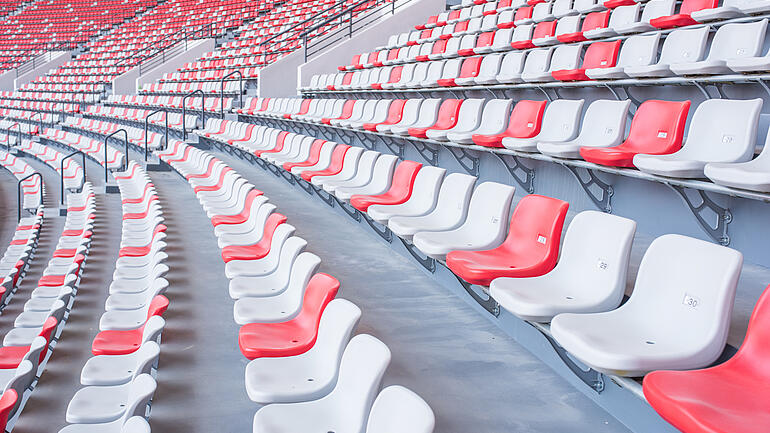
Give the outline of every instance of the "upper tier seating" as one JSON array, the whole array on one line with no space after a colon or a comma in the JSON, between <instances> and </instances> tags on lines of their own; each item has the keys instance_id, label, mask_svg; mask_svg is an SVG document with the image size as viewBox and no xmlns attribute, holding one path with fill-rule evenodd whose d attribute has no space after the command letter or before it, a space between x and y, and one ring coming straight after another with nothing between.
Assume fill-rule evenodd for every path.
<instances>
[{"instance_id":1,"label":"upper tier seating","mask_svg":"<svg viewBox=\"0 0 770 433\"><path fill-rule=\"evenodd\" d=\"M716 360L724 349L738 279L743 260L740 252L707 242L678 235L665 235L656 239L648 248L640 264L633 293L626 303L614 311L585 314L565 313L556 315L551 322L551 331L557 342L578 359L598 371L625 376L641 376L650 371L661 369L687 369L704 367ZM651 312L655 312L656 321L641 320Z\"/></svg>"},{"instance_id":2,"label":"upper tier seating","mask_svg":"<svg viewBox=\"0 0 770 433\"><path fill-rule=\"evenodd\" d=\"M633 220L594 211L584 211L575 216L567 229L558 262L552 270L541 276L497 278L490 283L490 295L504 308L522 319L540 322L549 322L555 315L568 312L579 313L592 313L612 310L619 306L625 290L627 271L636 224ZM574 278L578 274L582 276L578 279Z\"/></svg>"},{"instance_id":3,"label":"upper tier seating","mask_svg":"<svg viewBox=\"0 0 770 433\"><path fill-rule=\"evenodd\" d=\"M767 362L767 336L770 302L770 290L765 290L754 308L744 341L737 353L724 363L705 369L686 371L655 371L644 377L644 396L660 415L678 429L690 432L739 431L749 433L761 433L770 421L770 414L763 409L770 404L770 396L766 385L768 381Z\"/></svg>"}]
</instances>

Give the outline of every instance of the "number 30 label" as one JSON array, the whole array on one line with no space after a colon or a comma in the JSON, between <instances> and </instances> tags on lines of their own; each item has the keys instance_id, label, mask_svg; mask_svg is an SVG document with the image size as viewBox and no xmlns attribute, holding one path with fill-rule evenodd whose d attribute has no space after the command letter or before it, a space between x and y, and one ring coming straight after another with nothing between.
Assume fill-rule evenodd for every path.
<instances>
[{"instance_id":1,"label":"number 30 label","mask_svg":"<svg viewBox=\"0 0 770 433\"><path fill-rule=\"evenodd\" d=\"M698 307L700 303L699 299L693 296L686 293L683 300L683 304L694 309Z\"/></svg>"}]
</instances>

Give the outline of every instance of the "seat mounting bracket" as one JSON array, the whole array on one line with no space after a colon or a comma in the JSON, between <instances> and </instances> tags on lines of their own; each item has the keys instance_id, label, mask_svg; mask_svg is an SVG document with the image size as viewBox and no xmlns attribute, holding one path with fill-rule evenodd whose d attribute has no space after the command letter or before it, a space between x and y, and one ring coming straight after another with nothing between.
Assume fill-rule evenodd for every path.
<instances>
[{"instance_id":1,"label":"seat mounting bracket","mask_svg":"<svg viewBox=\"0 0 770 433\"><path fill-rule=\"evenodd\" d=\"M424 142L416 140L411 141L413 146L416 150L429 164L433 166L438 166L439 147L434 147Z\"/></svg>"},{"instance_id":2,"label":"seat mounting bracket","mask_svg":"<svg viewBox=\"0 0 770 433\"><path fill-rule=\"evenodd\" d=\"M566 168L570 171L590 198L599 209L607 213L612 213L611 201L614 191L612 186L602 181L592 170L585 168L562 164ZM586 173L589 177L585 180L581 173Z\"/></svg>"},{"instance_id":3,"label":"seat mounting bracket","mask_svg":"<svg viewBox=\"0 0 770 433\"><path fill-rule=\"evenodd\" d=\"M559 345L550 335L543 333L544 336L553 348L557 355L562 361L579 379L585 383L596 392L599 393L603 392L605 386L603 374L590 368L586 370L577 364L573 360L564 348Z\"/></svg>"},{"instance_id":4,"label":"seat mounting bracket","mask_svg":"<svg viewBox=\"0 0 770 433\"><path fill-rule=\"evenodd\" d=\"M710 198L705 191L699 190L695 190L700 198L699 203L694 202L692 198L687 193L687 188L675 185L666 184L671 188L680 196L701 227L711 239L720 244L726 246L730 244L730 238L728 234L728 227L732 220L732 215L729 209L719 205ZM715 219L715 222L710 222L707 216L710 212Z\"/></svg>"},{"instance_id":5,"label":"seat mounting bracket","mask_svg":"<svg viewBox=\"0 0 770 433\"><path fill-rule=\"evenodd\" d=\"M342 210L350 217L354 220L360 223L361 217L361 213L354 207L350 205L344 201L340 199L335 196L335 199L339 205Z\"/></svg>"},{"instance_id":6,"label":"seat mounting bracket","mask_svg":"<svg viewBox=\"0 0 770 433\"><path fill-rule=\"evenodd\" d=\"M399 140L390 137L384 136L376 136L391 152L399 158L402 159L404 158L404 154L405 144ZM374 147L371 148L374 149Z\"/></svg>"},{"instance_id":7,"label":"seat mounting bracket","mask_svg":"<svg viewBox=\"0 0 770 433\"><path fill-rule=\"evenodd\" d=\"M300 187L302 189L310 195L312 196L314 190L313 185L298 176L295 179L296 182Z\"/></svg>"},{"instance_id":8,"label":"seat mounting bracket","mask_svg":"<svg viewBox=\"0 0 770 433\"><path fill-rule=\"evenodd\" d=\"M376 222L366 215L364 215L364 219L373 230L383 239L387 242L392 244L393 239L393 235L391 230L386 226L384 226Z\"/></svg>"},{"instance_id":9,"label":"seat mounting bracket","mask_svg":"<svg viewBox=\"0 0 770 433\"><path fill-rule=\"evenodd\" d=\"M431 257L427 256L423 257L416 246L400 237L398 237L401 241L404 246L407 250L418 263L431 273L435 273L436 268L436 264L435 260Z\"/></svg>"},{"instance_id":10,"label":"seat mounting bracket","mask_svg":"<svg viewBox=\"0 0 770 433\"><path fill-rule=\"evenodd\" d=\"M290 184L295 184L295 179L293 175L289 172L287 171L276 167L281 176L282 177Z\"/></svg>"},{"instance_id":11,"label":"seat mounting bracket","mask_svg":"<svg viewBox=\"0 0 770 433\"><path fill-rule=\"evenodd\" d=\"M509 172L516 182L530 194L534 193L535 189L534 186L535 170L525 165L521 162L520 158L515 155L497 153L496 151L492 153L499 159Z\"/></svg>"},{"instance_id":12,"label":"seat mounting bracket","mask_svg":"<svg viewBox=\"0 0 770 433\"><path fill-rule=\"evenodd\" d=\"M325 191L322 187L316 186L311 184L316 193L321 200L329 206L334 208L335 198L333 195Z\"/></svg>"},{"instance_id":13,"label":"seat mounting bracket","mask_svg":"<svg viewBox=\"0 0 770 433\"><path fill-rule=\"evenodd\" d=\"M446 148L452 155L466 172L474 176L478 176L480 160L478 156L474 155L474 151L469 150L464 148L460 148L447 146Z\"/></svg>"},{"instance_id":14,"label":"seat mounting bracket","mask_svg":"<svg viewBox=\"0 0 770 433\"><path fill-rule=\"evenodd\" d=\"M458 281L469 295L481 306L491 314L496 317L500 315L500 304L479 286L470 284L457 275L453 273Z\"/></svg>"}]
</instances>

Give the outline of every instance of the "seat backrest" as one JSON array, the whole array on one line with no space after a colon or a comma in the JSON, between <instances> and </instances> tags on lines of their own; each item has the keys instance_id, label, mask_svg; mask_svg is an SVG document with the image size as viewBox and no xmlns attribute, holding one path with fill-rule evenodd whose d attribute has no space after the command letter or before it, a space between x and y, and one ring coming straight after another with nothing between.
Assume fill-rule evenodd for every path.
<instances>
[{"instance_id":1,"label":"seat backrest","mask_svg":"<svg viewBox=\"0 0 770 433\"><path fill-rule=\"evenodd\" d=\"M328 381L330 386L336 382L342 355L362 315L360 308L350 301L340 298L335 298L326 306L320 319L317 338L312 348L303 357L314 357L326 365L316 365L317 371L327 372L332 376L325 379L316 377L316 381L323 383Z\"/></svg>"},{"instance_id":2,"label":"seat backrest","mask_svg":"<svg viewBox=\"0 0 770 433\"><path fill-rule=\"evenodd\" d=\"M521 73L524 67L525 61L525 53L518 51L512 51L504 55L500 67L500 73L503 74L510 73L514 74ZM543 70L547 69L547 63L546 66Z\"/></svg>"},{"instance_id":3,"label":"seat backrest","mask_svg":"<svg viewBox=\"0 0 770 433\"><path fill-rule=\"evenodd\" d=\"M668 16L673 15L675 7L675 0L649 0L644 6L640 21L648 24L650 20L664 16Z\"/></svg>"},{"instance_id":4,"label":"seat backrest","mask_svg":"<svg viewBox=\"0 0 770 433\"><path fill-rule=\"evenodd\" d=\"M160 347L155 341L149 341L142 344L140 348L135 353L135 357L136 363L132 377L135 378L141 374L150 374L152 368L159 356L160 352Z\"/></svg>"},{"instance_id":5,"label":"seat backrest","mask_svg":"<svg viewBox=\"0 0 770 433\"><path fill-rule=\"evenodd\" d=\"M463 60L458 77L459 78L473 78L478 76L481 66L482 62L485 57L475 56Z\"/></svg>"},{"instance_id":6,"label":"seat backrest","mask_svg":"<svg viewBox=\"0 0 770 433\"><path fill-rule=\"evenodd\" d=\"M657 319L649 325L667 331L676 330L682 350L689 352L693 347L698 349L697 355L689 359L695 365L705 366L714 361L723 350L726 342L735 293L744 257L739 251L712 243L676 234L668 234L656 238L649 246L640 263L634 289L629 300L615 312L630 317L648 318L652 311ZM654 340L647 344L655 344Z\"/></svg>"},{"instance_id":7,"label":"seat backrest","mask_svg":"<svg viewBox=\"0 0 770 433\"><path fill-rule=\"evenodd\" d=\"M768 369L768 361L770 357L770 288L766 288L755 305L743 343L737 353L722 366L730 366L754 379L765 378L765 383L770 377L770 369Z\"/></svg>"},{"instance_id":8,"label":"seat backrest","mask_svg":"<svg viewBox=\"0 0 770 433\"><path fill-rule=\"evenodd\" d=\"M434 82L442 78L442 73L444 70L445 61L435 61L427 64L428 66L425 77L425 81L430 82ZM459 62L457 65L459 71ZM417 70L414 74L416 75Z\"/></svg>"},{"instance_id":9,"label":"seat backrest","mask_svg":"<svg viewBox=\"0 0 770 433\"><path fill-rule=\"evenodd\" d=\"M511 112L506 131L506 135L510 137L523 138L530 138L535 136L540 132L544 113L546 108L546 101L519 100L513 108Z\"/></svg>"},{"instance_id":10,"label":"seat backrest","mask_svg":"<svg viewBox=\"0 0 770 433\"><path fill-rule=\"evenodd\" d=\"M463 226L471 228L482 227L486 230L494 231L496 227L507 225L509 212L515 189L514 187L500 183L487 181L482 183L476 187L471 198L468 210L468 216ZM496 230L502 233L504 237L504 230Z\"/></svg>"},{"instance_id":11,"label":"seat backrest","mask_svg":"<svg viewBox=\"0 0 770 433\"><path fill-rule=\"evenodd\" d=\"M556 26L555 35L558 36L578 32L580 28L580 15L570 15L561 18L558 21Z\"/></svg>"},{"instance_id":12,"label":"seat backrest","mask_svg":"<svg viewBox=\"0 0 770 433\"><path fill-rule=\"evenodd\" d=\"M483 108L480 125L473 133L485 135L498 134L505 130L506 124L511 108L513 101L509 99L492 99L487 101Z\"/></svg>"},{"instance_id":13,"label":"seat backrest","mask_svg":"<svg viewBox=\"0 0 770 433\"><path fill-rule=\"evenodd\" d=\"M582 49L584 45L580 44L571 44L567 45L560 45L556 47L552 56L549 69L550 72L565 70L574 70L579 68ZM532 53L531 51L528 57L531 57Z\"/></svg>"},{"instance_id":14,"label":"seat backrest","mask_svg":"<svg viewBox=\"0 0 770 433\"><path fill-rule=\"evenodd\" d=\"M381 391L373 403L367 424L366 433L394 433L398 432L421 433L432 433L435 426L435 416L429 405L419 396L408 389L397 385L386 387Z\"/></svg>"},{"instance_id":15,"label":"seat backrest","mask_svg":"<svg viewBox=\"0 0 770 433\"><path fill-rule=\"evenodd\" d=\"M151 375L145 373L139 375L134 378L129 387L126 409L122 418L124 422L130 418L137 416L144 417L146 414L146 408L151 399L158 385Z\"/></svg>"},{"instance_id":16,"label":"seat backrest","mask_svg":"<svg viewBox=\"0 0 770 433\"><path fill-rule=\"evenodd\" d=\"M705 9L711 9L716 7L718 3L718 0L683 0L680 6L679 14L690 14L697 11Z\"/></svg>"},{"instance_id":17,"label":"seat backrest","mask_svg":"<svg viewBox=\"0 0 770 433\"><path fill-rule=\"evenodd\" d=\"M621 40L614 40L616 41L602 42L596 42L591 44L587 49L583 59L582 68L585 69L614 67L621 47Z\"/></svg>"},{"instance_id":18,"label":"seat backrest","mask_svg":"<svg viewBox=\"0 0 770 433\"><path fill-rule=\"evenodd\" d=\"M550 15L551 11L551 6L552 6L551 2L541 2L536 4L533 8L532 17L533 21L538 22L542 21L542 20Z\"/></svg>"},{"instance_id":19,"label":"seat backrest","mask_svg":"<svg viewBox=\"0 0 770 433\"><path fill-rule=\"evenodd\" d=\"M636 222L630 219L596 211L591 210L578 213L572 220L567 229L561 249L560 260L552 272L563 277L562 281L574 281L574 284L587 294L592 293L608 295L608 308L613 308L620 304L626 287L628 265L636 227ZM580 275L579 280L572 280L574 275Z\"/></svg>"},{"instance_id":20,"label":"seat backrest","mask_svg":"<svg viewBox=\"0 0 770 433\"><path fill-rule=\"evenodd\" d=\"M764 43L768 20L766 18L759 21L743 23L732 23L726 24L718 28L714 37L707 59L710 60L729 60L738 58L753 57L759 56Z\"/></svg>"},{"instance_id":21,"label":"seat backrest","mask_svg":"<svg viewBox=\"0 0 770 433\"><path fill-rule=\"evenodd\" d=\"M613 9L608 24L608 28L614 28L623 27L638 21L639 19L641 8L641 3L636 3L629 5L619 6Z\"/></svg>"},{"instance_id":22,"label":"seat backrest","mask_svg":"<svg viewBox=\"0 0 770 433\"><path fill-rule=\"evenodd\" d=\"M581 31L584 32L592 30L607 28L609 21L611 10L605 10L605 11L589 13L584 19L581 26Z\"/></svg>"},{"instance_id":23,"label":"seat backrest","mask_svg":"<svg viewBox=\"0 0 770 433\"><path fill-rule=\"evenodd\" d=\"M362 431L373 402L379 389L383 375L390 362L391 354L387 346L379 340L369 334L359 334L351 339L344 352L341 360L338 381L333 391L317 402L322 405L326 405L327 410L344 411L344 415L334 417L338 424L336 431Z\"/></svg>"},{"instance_id":24,"label":"seat backrest","mask_svg":"<svg viewBox=\"0 0 770 433\"><path fill-rule=\"evenodd\" d=\"M557 25L557 21L547 21L539 23L535 26L532 36L533 41L534 40L551 37L555 35L555 30Z\"/></svg>"},{"instance_id":25,"label":"seat backrest","mask_svg":"<svg viewBox=\"0 0 770 433\"><path fill-rule=\"evenodd\" d=\"M496 51L499 50L508 50L512 40L512 36L515 30L512 28L506 28L504 29L500 29L495 32L493 47Z\"/></svg>"},{"instance_id":26,"label":"seat backrest","mask_svg":"<svg viewBox=\"0 0 770 433\"><path fill-rule=\"evenodd\" d=\"M149 341L156 341L160 335L165 326L165 320L161 316L155 315L147 320L144 326L142 337L142 344Z\"/></svg>"},{"instance_id":27,"label":"seat backrest","mask_svg":"<svg viewBox=\"0 0 770 433\"><path fill-rule=\"evenodd\" d=\"M161 295L156 295L152 300L149 305L147 313L147 317L148 319L153 316L160 316L164 314L167 309L169 305L169 300L165 296Z\"/></svg>"},{"instance_id":28,"label":"seat backrest","mask_svg":"<svg viewBox=\"0 0 770 433\"><path fill-rule=\"evenodd\" d=\"M532 39L532 33L534 29L534 24L523 24L515 27L512 38L512 42L528 41Z\"/></svg>"},{"instance_id":29,"label":"seat backrest","mask_svg":"<svg viewBox=\"0 0 770 433\"><path fill-rule=\"evenodd\" d=\"M4 389L4 394L10 391L14 391L18 397L9 413L9 417L13 417L13 416L17 410L25 392L31 385L37 373L32 364L29 360L23 360L15 370L14 377L7 382Z\"/></svg>"},{"instance_id":30,"label":"seat backrest","mask_svg":"<svg viewBox=\"0 0 770 433\"><path fill-rule=\"evenodd\" d=\"M553 15L557 18L559 18L568 14L569 14L572 9L572 0L553 0L552 4L551 13Z\"/></svg>"},{"instance_id":31,"label":"seat backrest","mask_svg":"<svg viewBox=\"0 0 770 433\"><path fill-rule=\"evenodd\" d=\"M522 75L529 74L541 74L548 70L554 49L552 48L546 48L544 49L533 49L526 54L526 58L524 62L524 66L522 71Z\"/></svg>"},{"instance_id":32,"label":"seat backrest","mask_svg":"<svg viewBox=\"0 0 770 433\"><path fill-rule=\"evenodd\" d=\"M628 150L636 151L640 153L660 154L674 152L681 147L690 101L673 101L647 100L638 107L631 124L628 137L621 146Z\"/></svg>"},{"instance_id":33,"label":"seat backrest","mask_svg":"<svg viewBox=\"0 0 770 433\"><path fill-rule=\"evenodd\" d=\"M755 142L759 117L763 103L762 99L742 100L708 99L700 104L693 115L685 145L678 154L702 161L715 162L740 162L750 160L754 154Z\"/></svg>"},{"instance_id":34,"label":"seat backrest","mask_svg":"<svg viewBox=\"0 0 770 433\"><path fill-rule=\"evenodd\" d=\"M142 416L135 416L126 420L120 432L121 433L151 433L151 429L149 424L146 419Z\"/></svg>"},{"instance_id":35,"label":"seat backrest","mask_svg":"<svg viewBox=\"0 0 770 433\"><path fill-rule=\"evenodd\" d=\"M0 429L5 430L9 416L16 404L19 399L17 393L12 389L11 389L4 392L0 398Z\"/></svg>"},{"instance_id":36,"label":"seat backrest","mask_svg":"<svg viewBox=\"0 0 770 433\"><path fill-rule=\"evenodd\" d=\"M576 136L579 126L584 100L557 99L553 101L545 107L545 111L542 117L542 125L538 138L544 141L566 141L571 139Z\"/></svg>"},{"instance_id":37,"label":"seat backrest","mask_svg":"<svg viewBox=\"0 0 770 433\"><path fill-rule=\"evenodd\" d=\"M298 326L315 334L319 325L322 313L328 304L336 295L340 285L339 281L335 278L327 274L321 273L317 273L311 278L306 287L301 310L293 320Z\"/></svg>"},{"instance_id":38,"label":"seat backrest","mask_svg":"<svg viewBox=\"0 0 770 433\"><path fill-rule=\"evenodd\" d=\"M288 284L283 295L288 297L287 305L296 306L298 310L300 308L311 278L314 275L321 263L321 258L311 252L301 252L291 266Z\"/></svg>"},{"instance_id":39,"label":"seat backrest","mask_svg":"<svg viewBox=\"0 0 770 433\"><path fill-rule=\"evenodd\" d=\"M522 198L517 204L511 216L508 234L503 244L506 250L517 256L531 258L533 263L544 263L544 269L551 270L555 265L558 257L561 235L565 218L570 204L559 199L533 194L529 194Z\"/></svg>"},{"instance_id":40,"label":"seat backrest","mask_svg":"<svg viewBox=\"0 0 770 433\"><path fill-rule=\"evenodd\" d=\"M618 59L617 66L621 67L632 66L644 66L652 64L655 60L657 56L660 33L656 33L648 35L635 35L630 37L623 42Z\"/></svg>"},{"instance_id":41,"label":"seat backrest","mask_svg":"<svg viewBox=\"0 0 770 433\"><path fill-rule=\"evenodd\" d=\"M440 79L451 79L458 78L460 73L461 67L465 59L459 58L454 58L444 61L444 62Z\"/></svg>"}]
</instances>

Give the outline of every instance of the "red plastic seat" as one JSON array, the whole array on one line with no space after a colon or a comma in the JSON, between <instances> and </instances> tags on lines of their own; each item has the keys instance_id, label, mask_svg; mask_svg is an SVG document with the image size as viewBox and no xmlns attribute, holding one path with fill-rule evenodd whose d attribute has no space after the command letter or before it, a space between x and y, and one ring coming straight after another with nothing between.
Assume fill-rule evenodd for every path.
<instances>
[{"instance_id":1,"label":"red plastic seat","mask_svg":"<svg viewBox=\"0 0 770 433\"><path fill-rule=\"evenodd\" d=\"M564 43L569 43L583 41L587 40L583 34L583 32L608 27L611 9L600 12L593 12L586 15L582 22L581 29L579 32L568 33L556 36L558 41Z\"/></svg>"},{"instance_id":2,"label":"red plastic seat","mask_svg":"<svg viewBox=\"0 0 770 433\"><path fill-rule=\"evenodd\" d=\"M391 101L388 111L388 115L385 121L378 123L366 123L363 125L363 129L368 131L377 132L376 127L381 124L392 125L400 122L402 117L403 111L404 106L407 100L405 99L397 99Z\"/></svg>"},{"instance_id":3,"label":"red plastic seat","mask_svg":"<svg viewBox=\"0 0 770 433\"><path fill-rule=\"evenodd\" d=\"M507 129L503 133L494 135L487 135L475 134L471 137L474 143L481 146L494 147L502 147L502 140L507 137L520 138L530 138L539 135L546 104L546 101L523 100L516 103L516 104L511 112Z\"/></svg>"},{"instance_id":4,"label":"red plastic seat","mask_svg":"<svg viewBox=\"0 0 770 433\"><path fill-rule=\"evenodd\" d=\"M533 6L528 6L524 7L520 7L516 9L513 20L510 27L514 27L514 23L521 20L530 19L532 16L533 10ZM509 28L508 26L503 28Z\"/></svg>"},{"instance_id":5,"label":"red plastic seat","mask_svg":"<svg viewBox=\"0 0 770 433\"><path fill-rule=\"evenodd\" d=\"M303 161L297 162L288 162L283 164L282 167L287 171L291 171L292 168L297 167L308 167L316 164L320 158L320 154L323 146L326 140L321 139L317 139L312 142L309 154L307 159Z\"/></svg>"},{"instance_id":6,"label":"red plastic seat","mask_svg":"<svg viewBox=\"0 0 770 433\"><path fill-rule=\"evenodd\" d=\"M318 273L311 278L307 286L301 311L296 317L288 321L279 323L253 323L242 326L239 332L239 346L244 356L250 359L262 357L277 357L294 356L308 351L315 343L322 314L327 305L336 295L340 285L338 280L328 274Z\"/></svg>"},{"instance_id":7,"label":"red plastic seat","mask_svg":"<svg viewBox=\"0 0 770 433\"><path fill-rule=\"evenodd\" d=\"M718 4L718 0L683 0L680 6L679 13L669 16L660 17L650 20L650 24L657 28L664 29L698 24L698 22L691 18L691 13L701 10L715 8Z\"/></svg>"},{"instance_id":8,"label":"red plastic seat","mask_svg":"<svg viewBox=\"0 0 770 433\"><path fill-rule=\"evenodd\" d=\"M145 208L142 212L128 213L123 214L122 220L126 220L141 219L145 219L149 213L152 203L159 200L158 195L152 194L147 201Z\"/></svg>"},{"instance_id":9,"label":"red plastic seat","mask_svg":"<svg viewBox=\"0 0 770 433\"><path fill-rule=\"evenodd\" d=\"M616 63L621 44L621 40L607 42L596 42L590 45L586 51L581 68L572 70L558 70L552 72L552 76L556 79L562 81L577 81L590 80L585 71L589 69L614 67Z\"/></svg>"},{"instance_id":10,"label":"red plastic seat","mask_svg":"<svg viewBox=\"0 0 770 433\"><path fill-rule=\"evenodd\" d=\"M637 110L632 121L628 137L625 141L616 147L600 148L582 147L579 154L587 161L602 165L624 167L633 167L633 157L637 154L666 154L673 153L681 148L686 119L690 105L690 100L680 102L672 101L649 100L642 103Z\"/></svg>"},{"instance_id":11,"label":"red plastic seat","mask_svg":"<svg viewBox=\"0 0 770 433\"><path fill-rule=\"evenodd\" d=\"M427 131L432 129L439 130L446 130L454 127L457 122L458 113L463 102L463 100L457 99L445 99L440 105L435 124L429 127L417 127L409 128L408 131L409 135L416 138L427 138L426 133Z\"/></svg>"},{"instance_id":12,"label":"red plastic seat","mask_svg":"<svg viewBox=\"0 0 770 433\"><path fill-rule=\"evenodd\" d=\"M0 369L4 369L17 368L26 354L30 351L30 346L8 346L4 347L0 347ZM41 352L39 362L42 362L45 357L54 331L58 323L57 319L54 317L48 317L44 323L40 333L38 335L43 337L46 339L47 343L45 347Z\"/></svg>"},{"instance_id":13,"label":"red plastic seat","mask_svg":"<svg viewBox=\"0 0 770 433\"><path fill-rule=\"evenodd\" d=\"M297 113L291 113L283 114L283 118L290 119L297 115L304 115L308 112L312 99L303 99L300 105L300 108ZM247 125L252 128L247 128L245 132L244 138L249 136L252 129L256 125L252 124ZM228 140L228 144L233 144L229 141L241 141L242 139L237 140Z\"/></svg>"},{"instance_id":14,"label":"red plastic seat","mask_svg":"<svg viewBox=\"0 0 770 433\"><path fill-rule=\"evenodd\" d=\"M196 194L202 191L215 191L221 189L224 183L224 178L228 172L232 171L232 168L228 166L221 171L216 183L211 185L201 185L193 187Z\"/></svg>"},{"instance_id":15,"label":"red plastic seat","mask_svg":"<svg viewBox=\"0 0 770 433\"><path fill-rule=\"evenodd\" d=\"M526 49L535 47L533 40L542 38L551 37L555 34L555 32L557 21L547 21L538 23L534 28L532 35L532 39L528 40L520 41L515 41L510 44L515 49Z\"/></svg>"},{"instance_id":16,"label":"red plastic seat","mask_svg":"<svg viewBox=\"0 0 770 433\"><path fill-rule=\"evenodd\" d=\"M342 170L345 156L350 146L348 145L339 144L333 150L330 163L327 168L320 170L311 170L303 171L300 175L304 180L310 182L314 176L329 176L338 174Z\"/></svg>"},{"instance_id":17,"label":"red plastic seat","mask_svg":"<svg viewBox=\"0 0 770 433\"><path fill-rule=\"evenodd\" d=\"M256 244L241 246L230 245L223 248L221 254L223 259L226 263L233 260L254 260L259 259L267 255L270 251L270 247L274 233L278 226L286 222L288 217L278 213L273 213L267 218L262 237Z\"/></svg>"},{"instance_id":18,"label":"red plastic seat","mask_svg":"<svg viewBox=\"0 0 770 433\"><path fill-rule=\"evenodd\" d=\"M276 153L280 152L283 148L286 138L289 133L286 131L280 131L276 138L276 143L274 147L270 149L264 149L254 150L254 154L259 157L264 154L269 153Z\"/></svg>"},{"instance_id":19,"label":"red plastic seat","mask_svg":"<svg viewBox=\"0 0 770 433\"><path fill-rule=\"evenodd\" d=\"M562 200L534 194L526 196L519 201L511 217L509 232L503 244L494 249L482 251L452 251L447 254L447 265L456 274L464 280L472 284L487 286L497 277L531 277L543 275L553 269L557 261L562 230L569 204Z\"/></svg>"},{"instance_id":20,"label":"red plastic seat","mask_svg":"<svg viewBox=\"0 0 770 433\"><path fill-rule=\"evenodd\" d=\"M766 289L755 306L743 344L733 357L720 365L703 369L687 371L656 371L646 375L643 382L643 391L648 402L664 419L683 432L692 433L766 433L770 424L770 289Z\"/></svg>"},{"instance_id":21,"label":"red plastic seat","mask_svg":"<svg viewBox=\"0 0 770 433\"><path fill-rule=\"evenodd\" d=\"M143 334L146 323L138 328L130 330L109 330L99 332L94 338L92 345L92 354L96 356L101 355L122 355L132 353L139 349L142 343ZM149 307L147 315L147 319L153 316L162 316L168 308L169 301L164 295L156 295L152 300Z\"/></svg>"},{"instance_id":22,"label":"red plastic seat","mask_svg":"<svg viewBox=\"0 0 770 433\"><path fill-rule=\"evenodd\" d=\"M479 73L483 58L482 56L468 58L463 60L458 78L468 78L477 77ZM436 81L440 86L447 87L451 87L456 86L455 78L450 78L446 79L440 79Z\"/></svg>"},{"instance_id":23,"label":"red plastic seat","mask_svg":"<svg viewBox=\"0 0 770 433\"><path fill-rule=\"evenodd\" d=\"M413 27L417 30L423 30L425 29L427 24L434 25L436 24L438 19L438 15L434 15L429 17L427 23L423 24L416 25Z\"/></svg>"},{"instance_id":24,"label":"red plastic seat","mask_svg":"<svg viewBox=\"0 0 770 433\"><path fill-rule=\"evenodd\" d=\"M340 116L336 118L341 120L348 119L351 117L356 100L350 99L343 104L343 108ZM322 118L322 123L327 125L331 125L332 118ZM283 134L286 131L282 131Z\"/></svg>"},{"instance_id":25,"label":"red plastic seat","mask_svg":"<svg viewBox=\"0 0 770 433\"><path fill-rule=\"evenodd\" d=\"M395 169L391 186L385 193L377 195L353 195L350 199L350 204L362 212L366 212L371 205L379 204L384 205L394 205L401 204L407 201L411 195L415 180L418 173L423 164L413 161L407 160L400 163Z\"/></svg>"},{"instance_id":26,"label":"red plastic seat","mask_svg":"<svg viewBox=\"0 0 770 433\"><path fill-rule=\"evenodd\" d=\"M15 390L11 389L3 391L2 397L0 397L0 431L5 431L6 429L8 418L12 409L14 408L18 399L18 396Z\"/></svg>"},{"instance_id":27,"label":"red plastic seat","mask_svg":"<svg viewBox=\"0 0 770 433\"><path fill-rule=\"evenodd\" d=\"M403 68L403 66L396 66L391 69L387 83L391 84L400 81ZM374 83L370 85L374 89L379 90L383 90L382 83Z\"/></svg>"},{"instance_id":28,"label":"red plastic seat","mask_svg":"<svg viewBox=\"0 0 770 433\"><path fill-rule=\"evenodd\" d=\"M247 221L251 215L251 209L253 201L258 197L263 195L263 192L252 188L247 194L247 196L244 202L243 208L239 213L232 215L216 215L210 219L214 226L224 224L241 224Z\"/></svg>"},{"instance_id":29,"label":"red plastic seat","mask_svg":"<svg viewBox=\"0 0 770 433\"><path fill-rule=\"evenodd\" d=\"M607 8L608 9L613 9L620 6L631 6L636 4L637 2L634 0L608 0L604 2L603 1L603 6Z\"/></svg>"},{"instance_id":30,"label":"red plastic seat","mask_svg":"<svg viewBox=\"0 0 770 433\"><path fill-rule=\"evenodd\" d=\"M361 55L359 54L353 56L351 62L349 66L338 66L338 70L341 71L345 71L350 67L357 64L359 60Z\"/></svg>"},{"instance_id":31,"label":"red plastic seat","mask_svg":"<svg viewBox=\"0 0 770 433\"><path fill-rule=\"evenodd\" d=\"M431 48L431 54L435 55L444 53L446 49L448 39L442 39L435 42L434 43ZM428 55L419 55L415 57L417 62L425 62L430 60Z\"/></svg>"},{"instance_id":32,"label":"red plastic seat","mask_svg":"<svg viewBox=\"0 0 770 433\"><path fill-rule=\"evenodd\" d=\"M142 246L124 247L120 248L119 253L119 257L140 257L149 254L152 248L153 242L156 236L160 233L166 231L167 227L163 224L158 224L154 229L152 238L146 245Z\"/></svg>"}]
</instances>

